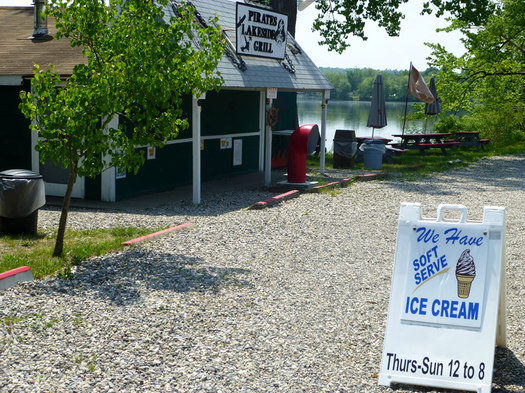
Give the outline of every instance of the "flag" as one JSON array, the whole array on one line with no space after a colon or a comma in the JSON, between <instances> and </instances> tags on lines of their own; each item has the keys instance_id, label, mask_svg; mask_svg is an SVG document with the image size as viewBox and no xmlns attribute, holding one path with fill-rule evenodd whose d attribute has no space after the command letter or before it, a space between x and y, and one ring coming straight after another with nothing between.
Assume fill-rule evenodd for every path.
<instances>
[{"instance_id":1,"label":"flag","mask_svg":"<svg viewBox=\"0 0 525 393\"><path fill-rule=\"evenodd\" d=\"M408 93L420 100L426 103L430 103L434 102L434 97L427 86L423 78L420 73L415 67L411 65L408 87Z\"/></svg>"}]
</instances>

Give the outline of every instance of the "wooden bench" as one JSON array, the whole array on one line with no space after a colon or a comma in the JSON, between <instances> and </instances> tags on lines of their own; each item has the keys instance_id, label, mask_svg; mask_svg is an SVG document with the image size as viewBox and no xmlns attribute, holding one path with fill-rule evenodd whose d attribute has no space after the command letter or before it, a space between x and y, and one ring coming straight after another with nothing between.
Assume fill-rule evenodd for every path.
<instances>
[{"instance_id":1,"label":"wooden bench","mask_svg":"<svg viewBox=\"0 0 525 393\"><path fill-rule=\"evenodd\" d=\"M407 150L401 149L398 147L396 147L400 144L392 143L394 144L389 144L385 145L386 148L384 157L385 161L389 163L393 163L393 158L394 156L398 156L402 154L407 152Z\"/></svg>"},{"instance_id":2,"label":"wooden bench","mask_svg":"<svg viewBox=\"0 0 525 393\"><path fill-rule=\"evenodd\" d=\"M440 148L444 154L445 152L446 154L446 149L449 148L451 149L456 146L461 145L461 142L445 142L441 143L426 143L418 144L417 146L422 154L423 153L428 149L433 148Z\"/></svg>"}]
</instances>

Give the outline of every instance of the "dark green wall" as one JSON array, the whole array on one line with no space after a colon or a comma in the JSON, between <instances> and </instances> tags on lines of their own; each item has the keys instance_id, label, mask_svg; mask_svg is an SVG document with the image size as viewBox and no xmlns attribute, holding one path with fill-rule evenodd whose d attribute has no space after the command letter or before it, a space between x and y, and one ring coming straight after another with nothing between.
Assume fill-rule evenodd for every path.
<instances>
[{"instance_id":1,"label":"dark green wall","mask_svg":"<svg viewBox=\"0 0 525 393\"><path fill-rule=\"evenodd\" d=\"M279 110L278 115L278 121L274 127L274 130L295 130L298 126L297 99L297 93L293 92L282 92L278 94L277 99L273 99L273 106ZM272 139L272 168L287 167L288 159L288 147L290 136L274 135Z\"/></svg>"},{"instance_id":2,"label":"dark green wall","mask_svg":"<svg viewBox=\"0 0 525 393\"><path fill-rule=\"evenodd\" d=\"M234 134L259 132L259 110L260 96L258 91L221 91L207 93L202 105L201 120L201 133L203 137L232 134L232 141L239 138L243 139L242 165L233 167L233 149L220 149L220 139L205 139L201 158L201 177L203 181L240 174L257 172L259 160L259 136L253 136L236 138ZM126 178L117 180L117 200L147 193L161 191L192 183L192 162L191 143L180 143L166 146L156 151L156 160L148 160L136 175L127 172ZM28 122L18 109L20 89L29 90L29 82L22 87L0 86L0 114L3 121L0 127L0 170L16 168L31 169L31 136ZM274 129L295 129L297 120L296 93L279 93L274 105L279 108L279 120ZM91 179L86 179L86 198L99 200L101 192L101 176ZM274 150L287 150L287 138L274 138ZM191 115L191 97L184 98L183 107L185 114ZM191 120L190 127L180 133L179 139L191 138Z\"/></svg>"},{"instance_id":3,"label":"dark green wall","mask_svg":"<svg viewBox=\"0 0 525 393\"><path fill-rule=\"evenodd\" d=\"M278 121L274 127L274 130L295 130L298 126L297 99L297 92L278 92L277 99L273 99L273 106L279 110L278 115Z\"/></svg>"},{"instance_id":4,"label":"dark green wall","mask_svg":"<svg viewBox=\"0 0 525 393\"><path fill-rule=\"evenodd\" d=\"M152 160L146 160L145 164L141 167L136 175L131 172L127 173L125 178L116 180L117 201L118 200L150 192L164 191L178 186L191 184L192 174L191 142L182 144L172 144L156 150L156 159ZM141 149L141 151L146 155L146 148Z\"/></svg>"},{"instance_id":5,"label":"dark green wall","mask_svg":"<svg viewBox=\"0 0 525 393\"><path fill-rule=\"evenodd\" d=\"M0 171L11 169L31 169L31 135L29 127L30 123L22 114L18 108L20 101L19 94L21 90L29 90L29 84L25 82L24 86L0 86Z\"/></svg>"},{"instance_id":6,"label":"dark green wall","mask_svg":"<svg viewBox=\"0 0 525 393\"><path fill-rule=\"evenodd\" d=\"M206 98L203 102L201 116L201 136L220 135L235 133L257 132L259 129L259 92L255 91L222 91L218 92L210 92L206 94Z\"/></svg>"},{"instance_id":7,"label":"dark green wall","mask_svg":"<svg viewBox=\"0 0 525 393\"><path fill-rule=\"evenodd\" d=\"M117 200L123 199L146 193L164 191L180 186L192 184L192 142L187 142L167 145L163 148L156 151L156 159L146 161L137 174L127 173L125 178L116 180ZM222 91L207 93L202 105L201 120L201 133L202 137L255 132L259 132L259 92L253 91ZM205 181L233 175L249 173L258 171L259 155L259 136L253 136L236 138L232 136L232 146L235 139L242 139L242 165L233 166L233 148L227 149L221 149L219 139L204 139L204 148L201 152L201 179ZM191 120L189 129L182 131L177 139L192 138ZM184 101L184 113L191 113L191 98L187 97Z\"/></svg>"}]
</instances>

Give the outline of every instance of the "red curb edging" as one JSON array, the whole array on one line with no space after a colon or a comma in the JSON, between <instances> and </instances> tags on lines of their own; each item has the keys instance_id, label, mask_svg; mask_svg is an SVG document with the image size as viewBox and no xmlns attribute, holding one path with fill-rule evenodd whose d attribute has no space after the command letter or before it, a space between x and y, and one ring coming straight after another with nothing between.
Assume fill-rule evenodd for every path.
<instances>
[{"instance_id":1,"label":"red curb edging","mask_svg":"<svg viewBox=\"0 0 525 393\"><path fill-rule=\"evenodd\" d=\"M309 192L314 192L312 193L318 192L324 189L333 188L334 188L340 184L339 180L325 184L316 186L312 188Z\"/></svg>"},{"instance_id":2,"label":"red curb edging","mask_svg":"<svg viewBox=\"0 0 525 393\"><path fill-rule=\"evenodd\" d=\"M1 280L14 275L30 270L31 269L27 266L22 266L8 271L3 273L0 273L0 280Z\"/></svg>"},{"instance_id":3,"label":"red curb edging","mask_svg":"<svg viewBox=\"0 0 525 393\"><path fill-rule=\"evenodd\" d=\"M263 209L267 207L269 207L281 202L282 201L287 200L298 197L300 194L299 190L291 190L291 191L272 197L262 201L260 201L252 205L251 209Z\"/></svg>"},{"instance_id":4,"label":"red curb edging","mask_svg":"<svg viewBox=\"0 0 525 393\"><path fill-rule=\"evenodd\" d=\"M160 236L173 231L182 229L194 225L193 223L185 223L174 227L172 227L153 233L137 238L127 241L121 243L121 244L126 246L135 244L152 238Z\"/></svg>"},{"instance_id":5,"label":"red curb edging","mask_svg":"<svg viewBox=\"0 0 525 393\"><path fill-rule=\"evenodd\" d=\"M340 181L340 187L345 187L349 185L353 180L352 178L346 178L341 180Z\"/></svg>"},{"instance_id":6,"label":"red curb edging","mask_svg":"<svg viewBox=\"0 0 525 393\"><path fill-rule=\"evenodd\" d=\"M373 173L358 175L355 176L355 180L358 181L369 181L374 180L380 178L386 177L386 172L381 172L379 173Z\"/></svg>"},{"instance_id":7,"label":"red curb edging","mask_svg":"<svg viewBox=\"0 0 525 393\"><path fill-rule=\"evenodd\" d=\"M21 266L23 267L16 268L0 274L0 290L9 288L15 286L18 282L33 281L34 279L30 267L26 266Z\"/></svg>"},{"instance_id":8,"label":"red curb edging","mask_svg":"<svg viewBox=\"0 0 525 393\"><path fill-rule=\"evenodd\" d=\"M319 192L324 189L340 187L346 187L354 181L369 181L377 179L386 177L388 173L384 172L380 172L378 173L371 173L367 174L357 175L352 178L345 178L338 181L331 182L326 184L316 186L305 191L311 193L315 193ZM301 194L299 190L294 190L278 195L256 203L248 209L263 209L274 205L282 201L297 197Z\"/></svg>"}]
</instances>

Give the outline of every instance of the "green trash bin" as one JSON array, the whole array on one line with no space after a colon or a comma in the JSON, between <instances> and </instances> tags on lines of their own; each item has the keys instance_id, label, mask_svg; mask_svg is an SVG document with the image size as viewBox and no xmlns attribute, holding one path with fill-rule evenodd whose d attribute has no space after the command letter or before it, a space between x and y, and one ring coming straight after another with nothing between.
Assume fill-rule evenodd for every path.
<instances>
[{"instance_id":1,"label":"green trash bin","mask_svg":"<svg viewBox=\"0 0 525 393\"><path fill-rule=\"evenodd\" d=\"M37 234L38 209L45 205L45 189L42 175L36 173L25 169L13 169L0 172L0 234Z\"/></svg>"}]
</instances>

